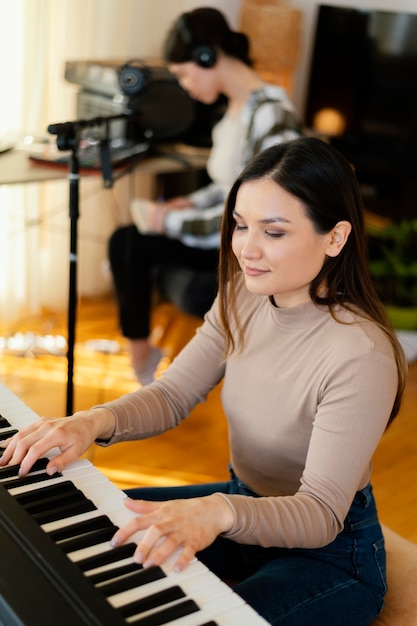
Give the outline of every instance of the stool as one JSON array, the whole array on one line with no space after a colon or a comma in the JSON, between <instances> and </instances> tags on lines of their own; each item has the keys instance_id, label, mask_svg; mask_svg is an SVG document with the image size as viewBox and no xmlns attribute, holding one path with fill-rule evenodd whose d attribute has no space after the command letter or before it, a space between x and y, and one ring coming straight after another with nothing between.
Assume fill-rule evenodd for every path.
<instances>
[{"instance_id":1,"label":"stool","mask_svg":"<svg viewBox=\"0 0 417 626\"><path fill-rule=\"evenodd\" d=\"M167 300L175 304L179 310L191 315L202 319L211 306L217 293L217 271L213 269L212 271L200 271L178 266L173 265L159 267L156 273L156 284L162 298Z\"/></svg>"},{"instance_id":2,"label":"stool","mask_svg":"<svg viewBox=\"0 0 417 626\"><path fill-rule=\"evenodd\" d=\"M417 544L405 538L383 525L382 528L385 540L387 556L387 569L388 591L386 595L386 604L381 614L369 626L417 626Z\"/></svg>"}]
</instances>

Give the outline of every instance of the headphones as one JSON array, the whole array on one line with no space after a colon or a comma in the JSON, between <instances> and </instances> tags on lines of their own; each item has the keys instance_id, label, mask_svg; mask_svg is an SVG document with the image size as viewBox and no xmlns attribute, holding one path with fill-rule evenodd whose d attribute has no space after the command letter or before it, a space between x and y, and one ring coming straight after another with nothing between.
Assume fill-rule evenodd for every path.
<instances>
[{"instance_id":1,"label":"headphones","mask_svg":"<svg viewBox=\"0 0 417 626\"><path fill-rule=\"evenodd\" d=\"M119 84L122 91L127 97L141 97L148 92L152 84L152 70L139 59L131 59L118 69Z\"/></svg>"},{"instance_id":2,"label":"headphones","mask_svg":"<svg viewBox=\"0 0 417 626\"><path fill-rule=\"evenodd\" d=\"M192 31L191 21L188 13L183 13L177 21L177 30L184 44L192 46L191 57L194 62L201 67L206 68L210 68L215 65L217 58L216 52L213 46L209 45L196 45L194 42L193 29Z\"/></svg>"}]
</instances>

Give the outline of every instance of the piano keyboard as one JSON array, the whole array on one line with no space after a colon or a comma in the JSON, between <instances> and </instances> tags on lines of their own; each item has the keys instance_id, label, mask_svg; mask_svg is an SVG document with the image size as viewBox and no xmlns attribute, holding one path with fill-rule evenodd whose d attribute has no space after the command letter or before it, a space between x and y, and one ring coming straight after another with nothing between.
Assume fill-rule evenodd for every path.
<instances>
[{"instance_id":1,"label":"piano keyboard","mask_svg":"<svg viewBox=\"0 0 417 626\"><path fill-rule=\"evenodd\" d=\"M134 563L132 556L140 535L133 536L130 542L118 548L111 548L109 542L116 529L134 515L122 505L125 495L86 459L81 459L67 467L63 473L49 478L44 471L45 461L40 460L26 478L18 479L17 468L0 468L0 544L3 548L0 563L0 624L11 626L56 626L57 621L63 626L116 626L130 624L153 626L261 626L268 623L196 558L181 574L173 570L175 555L162 566L145 569ZM0 384L0 440L7 438L9 432L34 422L39 417L8 389ZM48 459L57 451L48 452Z\"/></svg>"}]
</instances>

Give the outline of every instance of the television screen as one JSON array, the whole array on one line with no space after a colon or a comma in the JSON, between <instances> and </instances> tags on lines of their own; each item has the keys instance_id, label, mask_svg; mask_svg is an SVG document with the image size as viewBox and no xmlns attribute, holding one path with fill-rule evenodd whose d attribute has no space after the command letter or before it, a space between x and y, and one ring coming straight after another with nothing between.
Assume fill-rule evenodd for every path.
<instances>
[{"instance_id":1,"label":"television screen","mask_svg":"<svg viewBox=\"0 0 417 626\"><path fill-rule=\"evenodd\" d=\"M373 193L376 206L371 208L388 215L394 211L411 212L417 217L417 190L414 182L417 178L417 14L320 5L318 15L306 103L305 120L306 126L331 138L332 142L349 157L357 168L358 178ZM397 185L402 185L404 192L394 191Z\"/></svg>"},{"instance_id":2,"label":"television screen","mask_svg":"<svg viewBox=\"0 0 417 626\"><path fill-rule=\"evenodd\" d=\"M390 136L407 140L417 132L417 14L369 10L320 5L307 101L306 124L313 128L320 122L320 114L325 109L333 109L340 123L333 134L358 133Z\"/></svg>"}]
</instances>

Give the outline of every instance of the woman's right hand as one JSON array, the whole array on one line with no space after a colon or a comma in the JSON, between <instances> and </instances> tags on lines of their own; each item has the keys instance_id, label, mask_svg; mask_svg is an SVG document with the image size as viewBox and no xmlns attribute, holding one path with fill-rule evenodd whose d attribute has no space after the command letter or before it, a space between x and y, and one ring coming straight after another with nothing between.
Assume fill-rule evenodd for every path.
<instances>
[{"instance_id":1,"label":"woman's right hand","mask_svg":"<svg viewBox=\"0 0 417 626\"><path fill-rule=\"evenodd\" d=\"M167 211L172 210L179 210L189 208L192 206L187 197L178 197L165 202L151 202L147 203L147 224L146 228L141 228L142 232L148 232L156 234L163 234L165 231L165 219Z\"/></svg>"},{"instance_id":2,"label":"woman's right hand","mask_svg":"<svg viewBox=\"0 0 417 626\"><path fill-rule=\"evenodd\" d=\"M23 429L8 440L2 441L2 445L5 449L0 460L0 466L20 464L19 476L24 476L28 473L35 462L53 448L57 448L61 451L50 460L46 468L47 473L51 475L62 470L70 463L78 459L91 445L97 439L107 440L112 436L115 426L115 419L113 414L110 410L102 407L90 410L78 412L71 416L63 418L42 418L31 425Z\"/></svg>"}]
</instances>

